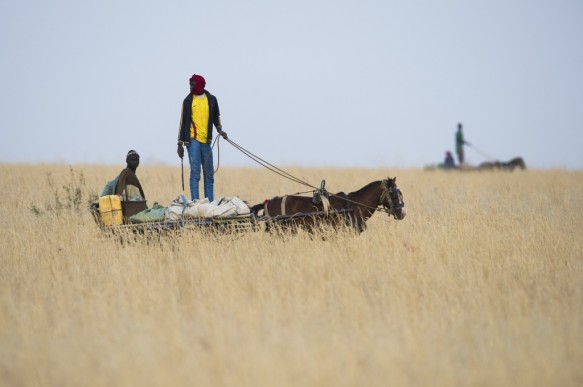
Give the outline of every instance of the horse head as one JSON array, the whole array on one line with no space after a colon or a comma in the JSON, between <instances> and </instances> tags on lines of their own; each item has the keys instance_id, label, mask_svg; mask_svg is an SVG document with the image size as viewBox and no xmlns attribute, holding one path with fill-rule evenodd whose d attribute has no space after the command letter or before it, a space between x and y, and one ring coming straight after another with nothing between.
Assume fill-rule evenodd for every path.
<instances>
[{"instance_id":1,"label":"horse head","mask_svg":"<svg viewBox=\"0 0 583 387\"><path fill-rule=\"evenodd\" d=\"M381 184L382 188L382 192L379 203L389 215L393 215L394 218L398 220L402 220L406 215L405 205L403 200L403 196L401 192L396 183L396 177L392 179L389 178L382 180Z\"/></svg>"},{"instance_id":2,"label":"horse head","mask_svg":"<svg viewBox=\"0 0 583 387\"><path fill-rule=\"evenodd\" d=\"M526 168L526 165L522 157L517 157L509 161L509 165L510 163L513 167L517 167L523 170L527 169Z\"/></svg>"}]
</instances>

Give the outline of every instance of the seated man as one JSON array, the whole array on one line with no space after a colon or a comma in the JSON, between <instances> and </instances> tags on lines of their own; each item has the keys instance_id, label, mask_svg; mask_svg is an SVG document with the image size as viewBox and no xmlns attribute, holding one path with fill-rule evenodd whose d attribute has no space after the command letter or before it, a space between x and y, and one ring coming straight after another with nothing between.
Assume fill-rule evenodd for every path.
<instances>
[{"instance_id":1,"label":"seated man","mask_svg":"<svg viewBox=\"0 0 583 387\"><path fill-rule=\"evenodd\" d=\"M447 168L455 168L455 164L453 156L451 152L447 150L444 162L444 167Z\"/></svg>"},{"instance_id":2,"label":"seated man","mask_svg":"<svg viewBox=\"0 0 583 387\"><path fill-rule=\"evenodd\" d=\"M127 164L127 168L120 173L114 194L122 196L122 200L145 200L145 195L138 179L135 173L137 168L139 165L139 154L134 150L130 150L127 155L126 160Z\"/></svg>"},{"instance_id":3,"label":"seated man","mask_svg":"<svg viewBox=\"0 0 583 387\"><path fill-rule=\"evenodd\" d=\"M145 200L146 198L140 183L135 173L137 168L139 165L139 154L134 150L130 150L126 156L127 167L122 171L118 177L107 183L102 192L101 196L110 195L120 195L124 201L135 200Z\"/></svg>"}]
</instances>

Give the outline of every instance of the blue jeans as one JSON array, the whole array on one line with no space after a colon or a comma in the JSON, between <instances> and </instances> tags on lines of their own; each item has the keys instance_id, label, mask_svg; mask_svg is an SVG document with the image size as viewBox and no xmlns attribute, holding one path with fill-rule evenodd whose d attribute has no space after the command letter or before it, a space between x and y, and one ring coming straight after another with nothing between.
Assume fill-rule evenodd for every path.
<instances>
[{"instance_id":1,"label":"blue jeans","mask_svg":"<svg viewBox=\"0 0 583 387\"><path fill-rule=\"evenodd\" d=\"M191 141L187 147L190 165L190 182L191 200L199 199L199 184L202 166L204 182L204 197L208 198L210 202L214 200L214 173L212 149L211 144L201 143L191 138Z\"/></svg>"}]
</instances>

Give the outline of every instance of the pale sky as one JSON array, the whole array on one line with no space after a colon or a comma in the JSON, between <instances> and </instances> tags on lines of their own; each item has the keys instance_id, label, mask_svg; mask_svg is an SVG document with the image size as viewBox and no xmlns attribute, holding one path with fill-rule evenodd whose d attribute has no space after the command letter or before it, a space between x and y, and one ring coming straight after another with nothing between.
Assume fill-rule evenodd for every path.
<instances>
[{"instance_id":1,"label":"pale sky","mask_svg":"<svg viewBox=\"0 0 583 387\"><path fill-rule=\"evenodd\" d=\"M141 156L141 164L179 164L176 147L181 102L189 91L188 80L193 73L205 76L208 90L218 98L224 129L232 140L276 166L421 167L442 161L445 151L454 149L454 133L458 122L463 122L466 139L475 146L466 150L467 161L474 165L486 160L485 154L503 161L521 155L529 167L583 169L583 0L397 1L330 1L308 0L286 1L136 1L132 0L78 1L4 0L0 6L0 162L124 164L127 151L134 148ZM257 165L223 140L220 145L221 166Z\"/></svg>"}]
</instances>

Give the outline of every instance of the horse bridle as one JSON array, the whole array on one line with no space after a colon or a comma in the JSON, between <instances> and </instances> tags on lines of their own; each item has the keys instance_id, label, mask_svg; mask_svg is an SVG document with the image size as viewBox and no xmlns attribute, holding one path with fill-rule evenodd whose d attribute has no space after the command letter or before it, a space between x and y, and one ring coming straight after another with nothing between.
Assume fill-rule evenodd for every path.
<instances>
[{"instance_id":1,"label":"horse bridle","mask_svg":"<svg viewBox=\"0 0 583 387\"><path fill-rule=\"evenodd\" d=\"M379 206L382 206L383 210L397 219L397 211L401 210L404 206L404 203L398 199L402 196L399 188L393 188L390 184L388 179L384 179L382 182L382 186L384 189L381 195L379 202ZM387 207L383 200L388 196L389 200L388 199L389 206Z\"/></svg>"}]
</instances>

